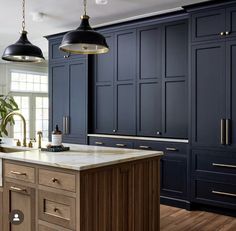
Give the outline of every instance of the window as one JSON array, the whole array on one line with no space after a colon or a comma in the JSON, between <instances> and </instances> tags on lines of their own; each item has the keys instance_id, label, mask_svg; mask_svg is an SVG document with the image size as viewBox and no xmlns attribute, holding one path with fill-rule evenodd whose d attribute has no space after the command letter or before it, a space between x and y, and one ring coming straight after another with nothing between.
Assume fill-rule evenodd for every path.
<instances>
[{"instance_id":1,"label":"window","mask_svg":"<svg viewBox=\"0 0 236 231\"><path fill-rule=\"evenodd\" d=\"M21 114L25 117L27 126L27 138L30 139L37 138L37 132L42 130L43 134L43 140L48 140L48 77L46 74L25 72L21 71L12 71L11 74L10 90L19 107ZM20 117L14 116L15 124L12 131L14 138L18 139L22 139L23 135L23 125Z\"/></svg>"}]
</instances>

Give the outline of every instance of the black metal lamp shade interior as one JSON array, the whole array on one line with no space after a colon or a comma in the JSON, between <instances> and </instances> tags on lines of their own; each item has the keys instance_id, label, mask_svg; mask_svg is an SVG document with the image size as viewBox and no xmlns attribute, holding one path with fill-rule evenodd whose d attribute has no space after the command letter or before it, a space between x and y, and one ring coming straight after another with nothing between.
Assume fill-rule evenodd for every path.
<instances>
[{"instance_id":1,"label":"black metal lamp shade interior","mask_svg":"<svg viewBox=\"0 0 236 231\"><path fill-rule=\"evenodd\" d=\"M68 33L64 35L60 48L61 50L69 53L82 54L100 54L105 53L109 51L109 48L106 42L106 40L104 36L97 32L92 29L89 24L89 16L85 15L82 18L81 25L76 30L69 32Z\"/></svg>"},{"instance_id":2,"label":"black metal lamp shade interior","mask_svg":"<svg viewBox=\"0 0 236 231\"><path fill-rule=\"evenodd\" d=\"M26 31L22 31L20 39L15 43L7 47L4 52L2 56L2 59L7 61L22 62L40 62L44 60L43 54L40 48L30 43L27 37L27 33Z\"/></svg>"}]
</instances>

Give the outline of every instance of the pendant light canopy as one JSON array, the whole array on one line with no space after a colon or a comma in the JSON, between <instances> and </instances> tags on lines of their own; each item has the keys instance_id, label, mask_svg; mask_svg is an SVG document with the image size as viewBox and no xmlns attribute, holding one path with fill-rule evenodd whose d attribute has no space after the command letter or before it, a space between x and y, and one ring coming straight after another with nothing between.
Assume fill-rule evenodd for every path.
<instances>
[{"instance_id":1,"label":"pendant light canopy","mask_svg":"<svg viewBox=\"0 0 236 231\"><path fill-rule=\"evenodd\" d=\"M25 31L25 0L23 0L22 5L22 13L23 17L22 22L22 30L21 35L18 41L15 43L7 47L4 52L2 56L2 59L7 61L20 62L40 62L44 60L43 54L40 48L30 43L30 42L27 37L27 31Z\"/></svg>"},{"instance_id":2,"label":"pendant light canopy","mask_svg":"<svg viewBox=\"0 0 236 231\"><path fill-rule=\"evenodd\" d=\"M92 29L89 23L89 17L86 13L86 4L87 4L86 0L84 0L84 14L81 18L81 23L79 27L75 30L71 31L64 35L62 42L59 48L63 51L70 53L81 54L99 54L106 53L110 50L106 42L106 40L104 36Z\"/></svg>"}]
</instances>

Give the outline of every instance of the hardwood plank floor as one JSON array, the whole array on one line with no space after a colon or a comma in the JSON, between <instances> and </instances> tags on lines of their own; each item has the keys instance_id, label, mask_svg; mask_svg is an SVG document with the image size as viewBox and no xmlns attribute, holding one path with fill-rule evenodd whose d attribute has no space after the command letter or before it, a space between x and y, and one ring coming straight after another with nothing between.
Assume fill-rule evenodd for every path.
<instances>
[{"instance_id":1,"label":"hardwood plank floor","mask_svg":"<svg viewBox=\"0 0 236 231\"><path fill-rule=\"evenodd\" d=\"M161 231L236 231L236 218L202 211L189 211L182 209L177 208L163 205L161 205Z\"/></svg>"}]
</instances>

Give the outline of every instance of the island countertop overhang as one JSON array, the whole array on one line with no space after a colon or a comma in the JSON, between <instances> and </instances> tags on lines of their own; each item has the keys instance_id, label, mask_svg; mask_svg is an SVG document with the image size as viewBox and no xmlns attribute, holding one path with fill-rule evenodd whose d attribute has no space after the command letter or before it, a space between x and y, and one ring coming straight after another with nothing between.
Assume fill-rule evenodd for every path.
<instances>
[{"instance_id":1,"label":"island countertop overhang","mask_svg":"<svg viewBox=\"0 0 236 231\"><path fill-rule=\"evenodd\" d=\"M33 149L19 152L8 153L4 153L0 152L0 158L8 160L13 160L22 162L42 165L74 170L81 171L101 167L123 163L142 159L158 157L163 155L163 152L159 151L151 151L131 149L115 148L105 147L101 147L86 145L68 145L68 144L64 146L70 146L70 151L60 152L50 152L42 151L37 149Z\"/></svg>"}]
</instances>

